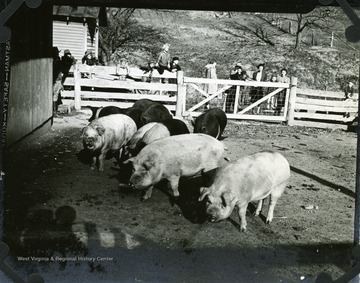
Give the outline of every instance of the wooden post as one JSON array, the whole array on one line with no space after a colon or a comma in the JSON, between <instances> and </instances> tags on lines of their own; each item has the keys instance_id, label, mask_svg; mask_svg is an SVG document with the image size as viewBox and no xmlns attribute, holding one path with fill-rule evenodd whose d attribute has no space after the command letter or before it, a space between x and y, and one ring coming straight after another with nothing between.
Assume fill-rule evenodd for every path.
<instances>
[{"instance_id":1,"label":"wooden post","mask_svg":"<svg viewBox=\"0 0 360 283\"><path fill-rule=\"evenodd\" d=\"M332 31L331 38L330 47L333 47L334 35L334 31Z\"/></svg>"},{"instance_id":2,"label":"wooden post","mask_svg":"<svg viewBox=\"0 0 360 283\"><path fill-rule=\"evenodd\" d=\"M238 111L238 107L239 103L238 104L240 90L240 86L236 86L236 91L235 96L234 107L233 112L235 115Z\"/></svg>"},{"instance_id":3,"label":"wooden post","mask_svg":"<svg viewBox=\"0 0 360 283\"><path fill-rule=\"evenodd\" d=\"M81 86L80 82L81 76L78 65L77 63L74 67L74 105L75 110L81 110Z\"/></svg>"},{"instance_id":4,"label":"wooden post","mask_svg":"<svg viewBox=\"0 0 360 283\"><path fill-rule=\"evenodd\" d=\"M294 118L295 104L296 98L297 82L297 78L295 77L291 77L290 84L289 105L288 103L287 125L292 126L294 123Z\"/></svg>"},{"instance_id":5,"label":"wooden post","mask_svg":"<svg viewBox=\"0 0 360 283\"><path fill-rule=\"evenodd\" d=\"M175 116L181 118L185 107L186 93L186 86L184 83L183 71L178 71L177 74L177 94L176 107Z\"/></svg>"}]
</instances>

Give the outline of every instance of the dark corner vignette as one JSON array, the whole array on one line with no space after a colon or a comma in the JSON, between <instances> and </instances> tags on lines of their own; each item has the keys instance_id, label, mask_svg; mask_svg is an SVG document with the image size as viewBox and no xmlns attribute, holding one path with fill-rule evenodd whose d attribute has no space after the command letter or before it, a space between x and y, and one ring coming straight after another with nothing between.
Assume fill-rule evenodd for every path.
<instances>
[{"instance_id":1,"label":"dark corner vignette","mask_svg":"<svg viewBox=\"0 0 360 283\"><path fill-rule=\"evenodd\" d=\"M0 116L1 134L0 163L0 241L3 237L3 225L4 205L2 205L4 201L4 180L6 180L6 170L4 170L2 159L6 145L7 117L10 83L10 65L11 59L10 55L11 47L10 40L4 40L6 41L0 44L0 82L1 86L0 97L0 106L1 112ZM337 0L338 4L353 23L346 31L346 37L351 42L358 42L360 33L360 20L352 9L345 0ZM29 283L44 282L40 275L36 274L31 274L27 281L24 280L10 270L3 261L3 258L7 256L8 248L5 243L0 243L0 269L10 277L15 282L27 282ZM335 281L330 282L344 282L345 278L350 279L358 273L358 266L353 266L355 267L342 277ZM334 1L324 0L319 0L316 5L329 5L334 3ZM41 1L26 1L26 3L30 8L32 4L35 7L40 5ZM353 253L353 257L356 261L360 261L359 253L358 249L354 249ZM325 281L315 281L318 282L326 282L326 280L330 280L328 274L323 274L318 277L325 276ZM219 2L221 5L221 1L210 1L213 5L219 7ZM85 6L86 4L82 0L81 5ZM14 3L18 0L13 0L9 1ZM192 8L197 9L196 5L193 5ZM0 8L2 11L6 6L0 7ZM357 181L359 177L359 173L357 171ZM5 27L4 32L8 33ZM356 5L358 1L353 1ZM358 215L359 211L354 214ZM73 276L76 276L75 271ZM4 37L6 39L8 35Z\"/></svg>"},{"instance_id":2,"label":"dark corner vignette","mask_svg":"<svg viewBox=\"0 0 360 283\"><path fill-rule=\"evenodd\" d=\"M10 84L11 56L11 30L6 25L6 23L21 5L25 0L16 0L12 1L1 1L0 6L0 85L0 122L1 132L0 155L0 269L3 274L4 275L13 282L18 283L44 283L42 276L36 273L30 274L26 280L24 279L13 271L4 260L8 255L10 251L9 247L6 243L2 242L4 235L4 218L5 208L4 204L5 186L5 178L4 153L6 146L7 123L8 113ZM42 0L28 0L26 3L28 7L38 8Z\"/></svg>"}]
</instances>

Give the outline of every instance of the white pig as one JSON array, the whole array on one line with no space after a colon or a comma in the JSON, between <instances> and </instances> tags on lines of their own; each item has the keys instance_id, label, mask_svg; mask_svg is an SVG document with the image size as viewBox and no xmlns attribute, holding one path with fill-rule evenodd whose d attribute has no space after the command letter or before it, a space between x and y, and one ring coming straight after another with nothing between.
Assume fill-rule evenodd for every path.
<instances>
[{"instance_id":1,"label":"white pig","mask_svg":"<svg viewBox=\"0 0 360 283\"><path fill-rule=\"evenodd\" d=\"M93 153L93 157L90 170L94 170L98 160L99 164L99 171L104 171L104 161L107 154L110 151L114 152L119 150L119 159L120 157L122 148L130 139L136 131L136 124L129 116L122 114L112 114L114 115L105 116L94 120L82 130L83 147Z\"/></svg>"},{"instance_id":2,"label":"white pig","mask_svg":"<svg viewBox=\"0 0 360 283\"><path fill-rule=\"evenodd\" d=\"M246 231L247 222L246 221L246 211L249 202L258 201L257 209L253 215L257 216L260 214L263 203L263 199L270 195L270 203L266 220L266 223L271 223L273 216L274 208L279 198L282 194L286 186L290 176L290 167L288 161L280 154L275 152L265 151L243 157L234 162L229 163L219 168L215 175L213 184L209 188L203 187L200 190L199 202L207 196L206 211L211 222L216 222L228 218L232 212L235 206L237 206L240 220L240 227L241 231Z\"/></svg>"},{"instance_id":3,"label":"white pig","mask_svg":"<svg viewBox=\"0 0 360 283\"><path fill-rule=\"evenodd\" d=\"M148 131L157 124L159 124L156 122L153 122L146 124L137 130L133 136L131 137L130 141L126 144L125 149L126 154L135 155L137 154L138 150L137 150L139 145L138 145L141 141L143 137L146 133Z\"/></svg>"},{"instance_id":4,"label":"white pig","mask_svg":"<svg viewBox=\"0 0 360 283\"><path fill-rule=\"evenodd\" d=\"M161 180L165 179L169 181L172 190L175 197L179 196L178 185L181 176L192 176L204 170L210 170L219 166L219 162L224 152L224 148L223 143L208 135L202 134L183 134L168 137L153 142L143 148L137 156L128 160L133 163L134 171L130 178L130 183L137 189L147 189L144 199L150 198L152 192L153 186Z\"/></svg>"}]
</instances>

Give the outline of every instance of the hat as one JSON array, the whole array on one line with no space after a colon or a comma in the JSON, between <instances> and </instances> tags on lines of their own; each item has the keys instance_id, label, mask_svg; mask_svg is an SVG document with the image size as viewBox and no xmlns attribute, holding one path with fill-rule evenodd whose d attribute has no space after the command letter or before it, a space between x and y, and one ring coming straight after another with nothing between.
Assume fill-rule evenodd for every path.
<instances>
[{"instance_id":1,"label":"hat","mask_svg":"<svg viewBox=\"0 0 360 283\"><path fill-rule=\"evenodd\" d=\"M242 69L242 67L240 63L236 63L235 65L235 69Z\"/></svg>"},{"instance_id":2,"label":"hat","mask_svg":"<svg viewBox=\"0 0 360 283\"><path fill-rule=\"evenodd\" d=\"M261 63L257 65L257 68L261 67L260 66L264 67L265 64L263 63Z\"/></svg>"},{"instance_id":3,"label":"hat","mask_svg":"<svg viewBox=\"0 0 360 283\"><path fill-rule=\"evenodd\" d=\"M64 50L64 55L69 54L71 55L71 53L69 49L65 49L67 50Z\"/></svg>"},{"instance_id":4,"label":"hat","mask_svg":"<svg viewBox=\"0 0 360 283\"><path fill-rule=\"evenodd\" d=\"M175 56L175 58L174 56L172 60L174 60L172 61L179 60L179 57Z\"/></svg>"},{"instance_id":5,"label":"hat","mask_svg":"<svg viewBox=\"0 0 360 283\"><path fill-rule=\"evenodd\" d=\"M169 43L165 43L162 48L163 49L170 47L170 44Z\"/></svg>"}]
</instances>

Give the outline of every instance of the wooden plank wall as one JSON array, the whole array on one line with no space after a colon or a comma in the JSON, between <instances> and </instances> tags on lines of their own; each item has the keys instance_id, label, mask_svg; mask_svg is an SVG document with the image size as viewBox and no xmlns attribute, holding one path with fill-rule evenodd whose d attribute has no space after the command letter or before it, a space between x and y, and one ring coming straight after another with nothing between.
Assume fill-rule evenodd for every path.
<instances>
[{"instance_id":1,"label":"wooden plank wall","mask_svg":"<svg viewBox=\"0 0 360 283\"><path fill-rule=\"evenodd\" d=\"M19 9L10 22L10 26L12 31L11 46L11 66L8 117L7 130L7 145L10 145L28 135L46 129L50 128L52 121L52 58L51 42L52 26L51 20L52 6L42 5L36 9L29 9L24 4L22 9Z\"/></svg>"},{"instance_id":2,"label":"wooden plank wall","mask_svg":"<svg viewBox=\"0 0 360 283\"><path fill-rule=\"evenodd\" d=\"M344 100L344 93L340 92L329 92L314 90L306 90L298 89L296 96L294 116L294 125L328 128L337 128L346 129L349 123L353 121L357 115L358 109L358 104L357 99L351 100Z\"/></svg>"}]
</instances>

